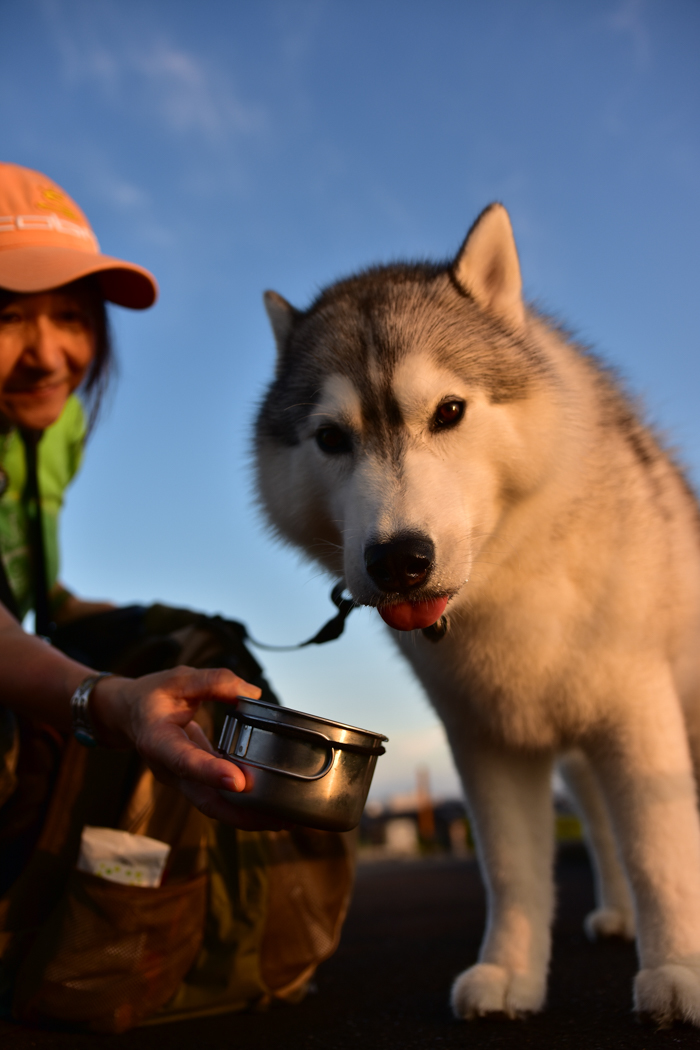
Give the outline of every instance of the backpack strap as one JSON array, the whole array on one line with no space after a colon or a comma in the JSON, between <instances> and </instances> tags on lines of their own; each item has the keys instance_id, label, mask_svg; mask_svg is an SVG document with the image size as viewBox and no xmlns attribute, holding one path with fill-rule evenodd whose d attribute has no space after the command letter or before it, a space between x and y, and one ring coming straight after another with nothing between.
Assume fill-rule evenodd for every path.
<instances>
[{"instance_id":1,"label":"backpack strap","mask_svg":"<svg viewBox=\"0 0 700 1050\"><path fill-rule=\"evenodd\" d=\"M50 611L47 580L47 569L41 503L39 489L37 455L39 443L43 435L43 431L20 428L19 432L24 445L27 475L24 499L27 513L33 580L35 618L35 634L45 637L50 637L53 627Z\"/></svg>"},{"instance_id":2,"label":"backpack strap","mask_svg":"<svg viewBox=\"0 0 700 1050\"><path fill-rule=\"evenodd\" d=\"M0 601L17 621L21 623L21 617L15 596L8 579L7 573L2 556L0 555Z\"/></svg>"}]
</instances>

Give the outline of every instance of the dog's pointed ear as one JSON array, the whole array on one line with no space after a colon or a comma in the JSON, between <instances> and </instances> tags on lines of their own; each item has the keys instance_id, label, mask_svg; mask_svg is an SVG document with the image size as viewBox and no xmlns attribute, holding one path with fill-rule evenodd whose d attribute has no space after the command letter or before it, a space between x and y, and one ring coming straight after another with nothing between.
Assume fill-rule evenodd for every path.
<instances>
[{"instance_id":1,"label":"dog's pointed ear","mask_svg":"<svg viewBox=\"0 0 700 1050\"><path fill-rule=\"evenodd\" d=\"M284 352L293 325L294 317L297 312L291 304L276 292L269 290L263 294L264 305L274 334L279 356Z\"/></svg>"},{"instance_id":2,"label":"dog's pointed ear","mask_svg":"<svg viewBox=\"0 0 700 1050\"><path fill-rule=\"evenodd\" d=\"M472 226L455 260L453 272L456 283L475 300L479 306L508 324L512 328L520 328L524 324L525 310L522 298L522 282L516 246L508 213L501 203L493 203L483 211Z\"/></svg>"}]
</instances>

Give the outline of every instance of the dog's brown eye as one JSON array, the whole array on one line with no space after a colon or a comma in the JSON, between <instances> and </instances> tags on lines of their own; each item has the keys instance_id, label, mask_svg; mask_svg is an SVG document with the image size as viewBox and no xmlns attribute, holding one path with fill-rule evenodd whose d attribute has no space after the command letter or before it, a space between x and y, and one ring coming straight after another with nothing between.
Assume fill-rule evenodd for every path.
<instances>
[{"instance_id":1,"label":"dog's brown eye","mask_svg":"<svg viewBox=\"0 0 700 1050\"><path fill-rule=\"evenodd\" d=\"M318 447L326 454L336 454L347 453L353 450L350 435L337 426L330 425L319 428L315 436Z\"/></svg>"},{"instance_id":2,"label":"dog's brown eye","mask_svg":"<svg viewBox=\"0 0 700 1050\"><path fill-rule=\"evenodd\" d=\"M454 398L442 402L437 408L433 420L433 429L442 429L454 426L460 422L464 415L466 407L466 402L460 399Z\"/></svg>"}]
</instances>

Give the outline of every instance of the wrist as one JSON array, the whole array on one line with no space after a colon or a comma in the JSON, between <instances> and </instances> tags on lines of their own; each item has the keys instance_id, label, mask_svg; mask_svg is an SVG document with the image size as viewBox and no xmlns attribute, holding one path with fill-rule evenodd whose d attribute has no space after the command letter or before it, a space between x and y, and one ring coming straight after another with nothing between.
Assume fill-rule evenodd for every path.
<instances>
[{"instance_id":1,"label":"wrist","mask_svg":"<svg viewBox=\"0 0 700 1050\"><path fill-rule=\"evenodd\" d=\"M89 703L89 712L97 743L110 748L120 749L133 746L133 741L129 731L130 722L128 701L125 695L125 687L130 680L118 676L110 675L99 679L92 688Z\"/></svg>"}]
</instances>

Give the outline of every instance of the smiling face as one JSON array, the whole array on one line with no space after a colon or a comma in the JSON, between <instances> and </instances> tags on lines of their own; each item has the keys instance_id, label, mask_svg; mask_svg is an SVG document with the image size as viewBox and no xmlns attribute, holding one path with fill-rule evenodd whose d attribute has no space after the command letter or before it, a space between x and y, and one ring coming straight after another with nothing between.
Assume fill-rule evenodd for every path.
<instances>
[{"instance_id":1,"label":"smiling face","mask_svg":"<svg viewBox=\"0 0 700 1050\"><path fill-rule=\"evenodd\" d=\"M88 290L77 287L67 287L40 294L18 296L0 306L0 414L5 425L43 430L58 419L69 396L80 385L94 357L96 345L96 329L93 299Z\"/></svg>"}]
</instances>

